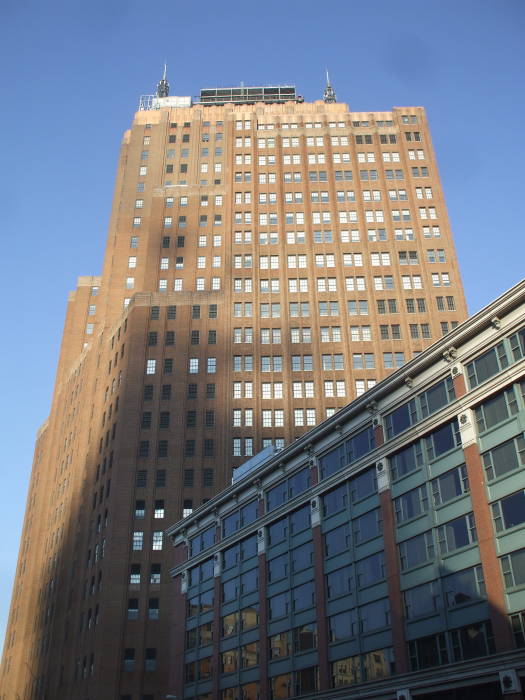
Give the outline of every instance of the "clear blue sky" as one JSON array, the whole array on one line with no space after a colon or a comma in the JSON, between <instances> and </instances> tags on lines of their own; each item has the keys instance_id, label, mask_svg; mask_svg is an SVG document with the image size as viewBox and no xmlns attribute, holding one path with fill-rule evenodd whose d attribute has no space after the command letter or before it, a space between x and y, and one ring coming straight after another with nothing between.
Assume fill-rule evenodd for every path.
<instances>
[{"instance_id":1,"label":"clear blue sky","mask_svg":"<svg viewBox=\"0 0 525 700\"><path fill-rule=\"evenodd\" d=\"M49 409L68 290L74 289L77 275L100 273L121 134L129 126L140 94L152 92L167 59L172 94L195 95L204 86L293 82L308 102L322 96L325 65L329 68L338 97L356 110L384 110L393 106L422 105L427 109L460 261L470 311L475 312L524 276L523 185L524 144L525 4L522 0L419 0L389 1L334 0L326 5L308 0L193 2L177 0L92 0L88 2L25 0L2 0L0 10L0 62L2 101L1 235L4 264L1 278L3 303L2 424L4 430L1 471L5 501L0 513L2 537L0 556L0 634L3 639L23 517L35 433Z\"/></svg>"}]
</instances>

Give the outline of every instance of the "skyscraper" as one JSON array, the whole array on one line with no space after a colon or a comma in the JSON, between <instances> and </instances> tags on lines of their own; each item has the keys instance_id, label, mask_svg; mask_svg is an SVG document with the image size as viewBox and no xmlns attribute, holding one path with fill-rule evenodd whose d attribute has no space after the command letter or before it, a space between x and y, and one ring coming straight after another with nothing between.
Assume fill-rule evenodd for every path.
<instances>
[{"instance_id":1,"label":"skyscraper","mask_svg":"<svg viewBox=\"0 0 525 700\"><path fill-rule=\"evenodd\" d=\"M131 128L124 134L102 276L82 277L70 296L51 411L38 436L0 679L0 698L157 700L169 693L169 611L173 600L168 572L173 554L164 544L164 528L190 512L229 482L233 468L266 447L281 448L364 392L466 318L466 306L425 113L419 106L377 113L351 112L328 83L322 101L305 103L293 86L204 89L196 99L170 96L165 74L154 95L142 97ZM126 673L126 649L145 647L145 658Z\"/></svg>"}]
</instances>

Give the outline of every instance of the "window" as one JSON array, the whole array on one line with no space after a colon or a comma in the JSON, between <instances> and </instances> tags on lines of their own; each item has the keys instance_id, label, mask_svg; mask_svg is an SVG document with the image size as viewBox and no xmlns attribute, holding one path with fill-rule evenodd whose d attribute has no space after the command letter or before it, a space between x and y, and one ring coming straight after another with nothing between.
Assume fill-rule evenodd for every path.
<instances>
[{"instance_id":1,"label":"window","mask_svg":"<svg viewBox=\"0 0 525 700\"><path fill-rule=\"evenodd\" d=\"M506 420L518 411L518 407L514 388L500 392L478 406L475 410L478 429L481 432L485 431ZM525 384L524 386L524 396L525 394Z\"/></svg>"},{"instance_id":2,"label":"window","mask_svg":"<svg viewBox=\"0 0 525 700\"><path fill-rule=\"evenodd\" d=\"M154 375L156 371L156 360L154 359L148 359L146 365L146 374L149 375Z\"/></svg>"},{"instance_id":3,"label":"window","mask_svg":"<svg viewBox=\"0 0 525 700\"><path fill-rule=\"evenodd\" d=\"M431 486L434 504L436 507L469 492L469 485L466 467L464 464L446 472L440 476L431 481Z\"/></svg>"},{"instance_id":4,"label":"window","mask_svg":"<svg viewBox=\"0 0 525 700\"><path fill-rule=\"evenodd\" d=\"M379 552L356 562L355 568L358 587L363 588L375 584L384 579L385 575L384 564L384 552Z\"/></svg>"},{"instance_id":5,"label":"window","mask_svg":"<svg viewBox=\"0 0 525 700\"><path fill-rule=\"evenodd\" d=\"M473 512L452 520L437 528L437 537L439 549L442 555L449 553L473 543L477 541L477 535Z\"/></svg>"},{"instance_id":6,"label":"window","mask_svg":"<svg viewBox=\"0 0 525 700\"><path fill-rule=\"evenodd\" d=\"M140 584L141 580L141 564L131 564L130 569L130 574L129 581L130 585L136 585Z\"/></svg>"},{"instance_id":7,"label":"window","mask_svg":"<svg viewBox=\"0 0 525 700\"><path fill-rule=\"evenodd\" d=\"M490 450L482 454L483 463L488 479L492 480L521 467L525 464L525 440L522 434L512 439L502 443Z\"/></svg>"},{"instance_id":8,"label":"window","mask_svg":"<svg viewBox=\"0 0 525 700\"><path fill-rule=\"evenodd\" d=\"M505 586L507 589L516 586L523 585L525 582L525 549L521 549L510 553L500 559L502 573L504 578Z\"/></svg>"},{"instance_id":9,"label":"window","mask_svg":"<svg viewBox=\"0 0 525 700\"><path fill-rule=\"evenodd\" d=\"M433 560L435 555L435 550L431 531L427 531L404 541L399 544L399 550L401 570L405 570Z\"/></svg>"},{"instance_id":10,"label":"window","mask_svg":"<svg viewBox=\"0 0 525 700\"><path fill-rule=\"evenodd\" d=\"M404 352L384 352L383 355L383 365L385 369L392 369L401 367L405 363Z\"/></svg>"},{"instance_id":11,"label":"window","mask_svg":"<svg viewBox=\"0 0 525 700\"><path fill-rule=\"evenodd\" d=\"M426 512L429 506L426 485L422 485L394 499L394 505L397 524L402 523Z\"/></svg>"},{"instance_id":12,"label":"window","mask_svg":"<svg viewBox=\"0 0 525 700\"><path fill-rule=\"evenodd\" d=\"M475 387L504 369L508 366L508 360L504 344L502 342L466 365L467 375L471 388Z\"/></svg>"},{"instance_id":13,"label":"window","mask_svg":"<svg viewBox=\"0 0 525 700\"><path fill-rule=\"evenodd\" d=\"M485 587L481 565L460 571L448 576L442 578L447 607L452 608L479 600L485 597Z\"/></svg>"},{"instance_id":14,"label":"window","mask_svg":"<svg viewBox=\"0 0 525 700\"><path fill-rule=\"evenodd\" d=\"M144 533L141 531L134 531L132 537L132 550L139 551L143 549Z\"/></svg>"},{"instance_id":15,"label":"window","mask_svg":"<svg viewBox=\"0 0 525 700\"><path fill-rule=\"evenodd\" d=\"M520 490L496 502L491 505L495 528L496 532L501 532L507 529L515 527L525 522L525 492Z\"/></svg>"},{"instance_id":16,"label":"window","mask_svg":"<svg viewBox=\"0 0 525 700\"><path fill-rule=\"evenodd\" d=\"M404 592L404 597L406 618L411 620L417 618L434 614L442 607L438 581L432 581L409 589Z\"/></svg>"},{"instance_id":17,"label":"window","mask_svg":"<svg viewBox=\"0 0 525 700\"><path fill-rule=\"evenodd\" d=\"M133 671L135 667L135 648L125 648L123 656L123 671Z\"/></svg>"}]
</instances>

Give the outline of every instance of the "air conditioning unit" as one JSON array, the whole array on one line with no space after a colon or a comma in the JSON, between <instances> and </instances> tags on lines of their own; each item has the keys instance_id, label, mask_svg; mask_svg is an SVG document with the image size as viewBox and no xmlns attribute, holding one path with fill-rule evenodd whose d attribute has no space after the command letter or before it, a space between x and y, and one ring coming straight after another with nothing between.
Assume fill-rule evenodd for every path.
<instances>
[{"instance_id":1,"label":"air conditioning unit","mask_svg":"<svg viewBox=\"0 0 525 700\"><path fill-rule=\"evenodd\" d=\"M507 694L516 693L520 691L520 683L516 671L512 669L501 671L499 673L500 686L502 694Z\"/></svg>"},{"instance_id":2,"label":"air conditioning unit","mask_svg":"<svg viewBox=\"0 0 525 700\"><path fill-rule=\"evenodd\" d=\"M396 696L397 700L412 700L412 698L411 693L409 689L404 689L402 690L397 690L396 692Z\"/></svg>"}]
</instances>

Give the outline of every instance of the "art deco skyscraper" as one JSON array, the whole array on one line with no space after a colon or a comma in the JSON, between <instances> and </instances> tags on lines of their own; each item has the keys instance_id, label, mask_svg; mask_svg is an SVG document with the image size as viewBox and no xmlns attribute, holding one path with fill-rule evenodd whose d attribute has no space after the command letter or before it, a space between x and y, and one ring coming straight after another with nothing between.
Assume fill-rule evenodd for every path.
<instances>
[{"instance_id":1,"label":"art deco skyscraper","mask_svg":"<svg viewBox=\"0 0 525 700\"><path fill-rule=\"evenodd\" d=\"M158 700L169 694L171 586L167 571L172 555L163 538L163 530L229 483L232 469L267 446L282 447L351 401L466 318L466 306L425 113L419 106L374 113L351 112L328 84L324 100L306 104L293 87L248 87L202 90L199 98L170 97L165 75L153 96L143 97L130 130L124 133L102 276L80 277L77 289L70 296L51 412L38 435L0 679L0 698ZM140 659L125 659L125 649L142 649Z\"/></svg>"}]
</instances>

